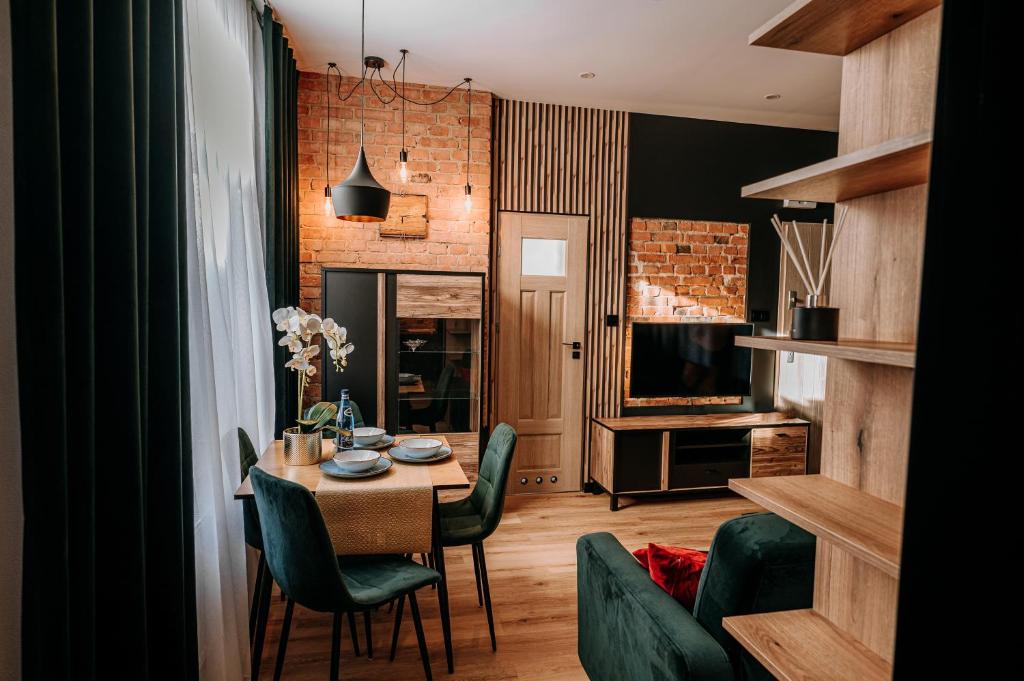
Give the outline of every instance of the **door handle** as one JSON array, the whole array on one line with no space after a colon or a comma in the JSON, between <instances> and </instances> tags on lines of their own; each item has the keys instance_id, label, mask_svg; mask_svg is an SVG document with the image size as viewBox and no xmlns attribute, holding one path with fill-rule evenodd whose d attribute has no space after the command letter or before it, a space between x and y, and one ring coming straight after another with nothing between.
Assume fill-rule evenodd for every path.
<instances>
[{"instance_id":1,"label":"door handle","mask_svg":"<svg viewBox=\"0 0 1024 681\"><path fill-rule=\"evenodd\" d=\"M571 346L572 350L577 350L581 349L581 342L577 341L571 342L562 342L562 346Z\"/></svg>"}]
</instances>

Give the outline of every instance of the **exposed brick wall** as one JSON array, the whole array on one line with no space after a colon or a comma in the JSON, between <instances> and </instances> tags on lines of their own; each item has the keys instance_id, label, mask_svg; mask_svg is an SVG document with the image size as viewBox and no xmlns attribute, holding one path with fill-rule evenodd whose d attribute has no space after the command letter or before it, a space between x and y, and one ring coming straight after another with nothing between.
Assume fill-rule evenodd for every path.
<instances>
[{"instance_id":1,"label":"exposed brick wall","mask_svg":"<svg viewBox=\"0 0 1024 681\"><path fill-rule=\"evenodd\" d=\"M328 123L327 93L324 73L300 72L298 99L300 215L300 305L308 311L321 313L321 268L326 267L353 267L416 270L486 272L489 267L491 151L491 93L473 91L470 181L473 187L473 208L468 214L463 208L466 165L466 126L469 94L461 89L444 102L428 106L406 105L406 146L408 150L410 179L404 191L428 196L428 236L424 239L381 238L378 225L340 221L325 212L323 188L328 181L325 163ZM399 174L399 154L402 147L400 99L385 106L368 92L364 144L370 168L379 182L394 192L403 190ZM356 93L346 102L337 101L339 77L331 76L330 149L330 184L334 185L348 177L359 150L359 97ZM408 83L407 96L420 101L438 99L448 88ZM307 404L320 399L319 371L305 393ZM340 78L341 92L347 92L356 80Z\"/></svg>"},{"instance_id":2,"label":"exposed brick wall","mask_svg":"<svg viewBox=\"0 0 1024 681\"><path fill-rule=\"evenodd\" d=\"M749 225L719 222L634 218L630 226L627 290L627 317L629 321L728 322L745 322L745 310ZM626 406L672 406L740 403L742 399L733 397L626 400ZM627 331L626 344L626 360L628 366L630 335Z\"/></svg>"}]
</instances>

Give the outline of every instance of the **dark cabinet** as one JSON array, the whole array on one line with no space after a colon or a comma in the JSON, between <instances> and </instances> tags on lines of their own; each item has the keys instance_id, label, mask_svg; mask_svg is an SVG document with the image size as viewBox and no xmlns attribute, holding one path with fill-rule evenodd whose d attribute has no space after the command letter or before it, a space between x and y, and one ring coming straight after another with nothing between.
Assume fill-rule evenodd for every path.
<instances>
[{"instance_id":1,"label":"dark cabinet","mask_svg":"<svg viewBox=\"0 0 1024 681\"><path fill-rule=\"evenodd\" d=\"M481 418L481 342L483 299L483 275L341 269L324 269L323 314L346 326L356 349L344 374L327 374L324 378L324 399L336 399L342 388L348 388L368 424L379 425L394 433L478 432Z\"/></svg>"}]
</instances>

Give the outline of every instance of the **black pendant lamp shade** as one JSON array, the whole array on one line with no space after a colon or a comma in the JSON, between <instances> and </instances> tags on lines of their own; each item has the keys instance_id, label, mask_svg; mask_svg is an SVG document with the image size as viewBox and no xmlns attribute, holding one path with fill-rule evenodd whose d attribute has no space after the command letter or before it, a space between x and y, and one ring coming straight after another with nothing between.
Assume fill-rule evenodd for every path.
<instances>
[{"instance_id":1,"label":"black pendant lamp shade","mask_svg":"<svg viewBox=\"0 0 1024 681\"><path fill-rule=\"evenodd\" d=\"M354 167L350 175L345 181L331 189L332 198L335 214L338 219L359 222L380 222L385 220L389 210L391 193L376 181L368 166L363 148L361 147Z\"/></svg>"}]
</instances>

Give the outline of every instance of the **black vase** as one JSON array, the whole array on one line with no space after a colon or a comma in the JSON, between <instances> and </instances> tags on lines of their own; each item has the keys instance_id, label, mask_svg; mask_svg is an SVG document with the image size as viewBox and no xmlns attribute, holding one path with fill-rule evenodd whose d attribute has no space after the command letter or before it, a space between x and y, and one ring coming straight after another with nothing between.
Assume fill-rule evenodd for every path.
<instances>
[{"instance_id":1,"label":"black vase","mask_svg":"<svg viewBox=\"0 0 1024 681\"><path fill-rule=\"evenodd\" d=\"M798 307L793 308L791 338L795 340L809 340L834 341L838 340L839 322L839 308L829 307Z\"/></svg>"}]
</instances>

